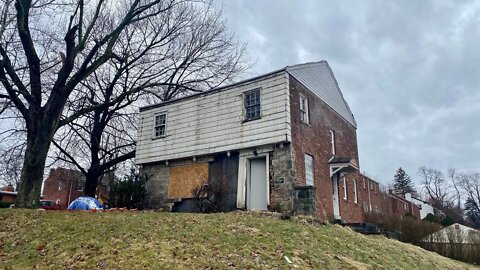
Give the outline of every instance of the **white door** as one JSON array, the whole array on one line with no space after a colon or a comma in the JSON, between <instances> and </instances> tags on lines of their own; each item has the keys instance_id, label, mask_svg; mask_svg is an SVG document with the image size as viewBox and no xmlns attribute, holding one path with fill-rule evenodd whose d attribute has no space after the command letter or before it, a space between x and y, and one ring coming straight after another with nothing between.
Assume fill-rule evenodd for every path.
<instances>
[{"instance_id":1,"label":"white door","mask_svg":"<svg viewBox=\"0 0 480 270\"><path fill-rule=\"evenodd\" d=\"M334 219L341 219L340 215L339 206L339 201L338 182L338 175L336 172L333 177L333 205Z\"/></svg>"},{"instance_id":2,"label":"white door","mask_svg":"<svg viewBox=\"0 0 480 270\"><path fill-rule=\"evenodd\" d=\"M247 209L250 210L267 210L267 185L266 162L266 157L251 159L248 161L249 167L247 171L247 186L246 193Z\"/></svg>"}]
</instances>

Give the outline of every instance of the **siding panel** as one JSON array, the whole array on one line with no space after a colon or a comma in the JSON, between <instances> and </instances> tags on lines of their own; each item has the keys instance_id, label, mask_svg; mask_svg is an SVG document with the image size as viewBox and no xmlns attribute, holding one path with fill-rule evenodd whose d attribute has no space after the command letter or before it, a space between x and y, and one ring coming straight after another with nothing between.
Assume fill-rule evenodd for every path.
<instances>
[{"instance_id":1,"label":"siding panel","mask_svg":"<svg viewBox=\"0 0 480 270\"><path fill-rule=\"evenodd\" d=\"M164 106L140 112L140 126L137 146L136 163L140 164L234 150L281 142L290 139L290 115L288 85L288 76L286 71L269 76L245 84L206 95L201 95L194 98L168 104ZM243 122L243 92L261 87L261 119L247 122ZM166 137L154 139L153 134L154 114L167 113Z\"/></svg>"}]
</instances>

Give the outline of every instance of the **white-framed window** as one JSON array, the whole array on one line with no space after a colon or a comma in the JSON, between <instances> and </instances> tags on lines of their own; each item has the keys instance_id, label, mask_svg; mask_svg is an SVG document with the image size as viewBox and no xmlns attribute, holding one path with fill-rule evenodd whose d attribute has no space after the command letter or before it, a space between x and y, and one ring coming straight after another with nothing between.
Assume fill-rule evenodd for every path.
<instances>
[{"instance_id":1,"label":"white-framed window","mask_svg":"<svg viewBox=\"0 0 480 270\"><path fill-rule=\"evenodd\" d=\"M344 193L343 198L344 200L348 200L347 187L347 180L345 176L343 176L342 179L343 195Z\"/></svg>"},{"instance_id":2,"label":"white-framed window","mask_svg":"<svg viewBox=\"0 0 480 270\"><path fill-rule=\"evenodd\" d=\"M58 191L60 191L64 189L64 184L63 180L60 180L58 184L59 184L58 189Z\"/></svg>"},{"instance_id":3,"label":"white-framed window","mask_svg":"<svg viewBox=\"0 0 480 270\"><path fill-rule=\"evenodd\" d=\"M163 137L166 135L166 125L167 117L166 113L162 113L160 114L156 114L154 117L154 138L158 138Z\"/></svg>"},{"instance_id":4,"label":"white-framed window","mask_svg":"<svg viewBox=\"0 0 480 270\"><path fill-rule=\"evenodd\" d=\"M260 88L252 90L245 92L244 93L244 111L245 121L248 121L257 119L261 118L261 97Z\"/></svg>"},{"instance_id":5,"label":"white-framed window","mask_svg":"<svg viewBox=\"0 0 480 270\"><path fill-rule=\"evenodd\" d=\"M364 213L368 213L369 212L369 208L368 203L364 201L363 204L363 211Z\"/></svg>"},{"instance_id":6,"label":"white-framed window","mask_svg":"<svg viewBox=\"0 0 480 270\"><path fill-rule=\"evenodd\" d=\"M300 101L300 111L301 119L302 123L309 124L309 116L308 99L304 96L302 95L301 94L299 99Z\"/></svg>"},{"instance_id":7,"label":"white-framed window","mask_svg":"<svg viewBox=\"0 0 480 270\"><path fill-rule=\"evenodd\" d=\"M358 197L357 188L357 184L355 179L353 179L352 182L354 194L354 203L358 203Z\"/></svg>"},{"instance_id":8,"label":"white-framed window","mask_svg":"<svg viewBox=\"0 0 480 270\"><path fill-rule=\"evenodd\" d=\"M305 155L305 175L306 185L309 186L314 186L314 171L313 156L306 154Z\"/></svg>"},{"instance_id":9,"label":"white-framed window","mask_svg":"<svg viewBox=\"0 0 480 270\"><path fill-rule=\"evenodd\" d=\"M407 205L408 204L404 203L404 209L407 210Z\"/></svg>"},{"instance_id":10,"label":"white-framed window","mask_svg":"<svg viewBox=\"0 0 480 270\"><path fill-rule=\"evenodd\" d=\"M374 190L374 182L370 180L369 181L370 185L370 189L373 190Z\"/></svg>"},{"instance_id":11,"label":"white-framed window","mask_svg":"<svg viewBox=\"0 0 480 270\"><path fill-rule=\"evenodd\" d=\"M76 184L77 188L76 186L77 191L84 191L85 185L85 180L83 179L77 179L76 183L77 185Z\"/></svg>"},{"instance_id":12,"label":"white-framed window","mask_svg":"<svg viewBox=\"0 0 480 270\"><path fill-rule=\"evenodd\" d=\"M363 189L366 189L366 181L365 177L362 177L363 187Z\"/></svg>"},{"instance_id":13,"label":"white-framed window","mask_svg":"<svg viewBox=\"0 0 480 270\"><path fill-rule=\"evenodd\" d=\"M331 144L331 146L332 154L335 155L335 132L332 130L330 130Z\"/></svg>"}]
</instances>

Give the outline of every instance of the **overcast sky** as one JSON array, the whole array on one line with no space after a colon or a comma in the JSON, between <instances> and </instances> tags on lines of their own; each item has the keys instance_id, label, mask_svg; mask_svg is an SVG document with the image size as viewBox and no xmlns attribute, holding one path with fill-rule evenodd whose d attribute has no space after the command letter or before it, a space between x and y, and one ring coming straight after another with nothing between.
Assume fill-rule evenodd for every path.
<instances>
[{"instance_id":1,"label":"overcast sky","mask_svg":"<svg viewBox=\"0 0 480 270\"><path fill-rule=\"evenodd\" d=\"M417 168L423 165L446 171L449 166L465 171L479 170L480 134L480 2L468 1L307 1L252 0L234 1L223 1L223 11L228 24L241 40L247 42L250 58L255 61L250 75L257 75L298 63L327 60L333 70L344 96L351 108L358 124L357 131L361 170L383 183L391 182L396 169L401 165L418 184Z\"/></svg>"}]
</instances>

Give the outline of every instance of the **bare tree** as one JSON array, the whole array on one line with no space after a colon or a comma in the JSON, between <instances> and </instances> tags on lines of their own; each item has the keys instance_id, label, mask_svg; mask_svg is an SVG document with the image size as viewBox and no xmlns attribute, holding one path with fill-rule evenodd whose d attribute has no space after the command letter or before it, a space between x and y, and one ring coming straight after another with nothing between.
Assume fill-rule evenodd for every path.
<instances>
[{"instance_id":1,"label":"bare tree","mask_svg":"<svg viewBox=\"0 0 480 270\"><path fill-rule=\"evenodd\" d=\"M456 205L459 210L461 207L461 192L459 184L459 176L460 176L458 172L455 168L449 168L447 172L448 177L450 181L452 184L454 191L455 189Z\"/></svg>"},{"instance_id":2,"label":"bare tree","mask_svg":"<svg viewBox=\"0 0 480 270\"><path fill-rule=\"evenodd\" d=\"M459 184L464 191L466 195L466 201L465 205L467 215L472 222L476 227L480 227L480 172L473 172L471 173L461 173L459 176L460 182Z\"/></svg>"},{"instance_id":3,"label":"bare tree","mask_svg":"<svg viewBox=\"0 0 480 270\"><path fill-rule=\"evenodd\" d=\"M419 168L418 174L422 179L423 185L423 189L432 205L435 208L443 211L443 210L447 205L451 204L451 195L449 192L450 187L446 181L441 171L434 169L428 168L424 166Z\"/></svg>"},{"instance_id":4,"label":"bare tree","mask_svg":"<svg viewBox=\"0 0 480 270\"><path fill-rule=\"evenodd\" d=\"M191 86L195 85L197 77L223 77L236 72L241 53L236 46L215 57L220 60L224 56L224 70L218 65L192 65L190 69L176 68L190 65L189 49L193 56L206 49L207 53L199 55L200 59L216 52L214 45L207 49L203 46L204 36L195 34L188 23L198 18L198 7L210 4L197 1L132 0L121 2L104 0L55 2L50 0L16 0L13 10L11 0L2 0L3 4L0 43L0 80L3 86L0 97L12 103L19 112L24 122L26 131L26 145L16 205L20 207L34 207L38 205L45 163L51 143L57 130L73 123L82 116L116 104L140 91L160 87L167 89L162 95L167 98L173 92L180 92L191 87L176 85L179 78L190 78ZM108 74L113 66L122 71L117 81L101 83L121 88L121 92L107 100L91 98L92 93L82 82L95 79L96 74ZM162 70L167 74L158 80L160 71L154 72L158 67L158 57L165 57L166 61ZM177 36L191 37L192 43L187 43ZM163 27L172 30L166 35ZM159 19L164 24L156 24ZM153 26L146 29L142 26Z\"/></svg>"}]
</instances>

